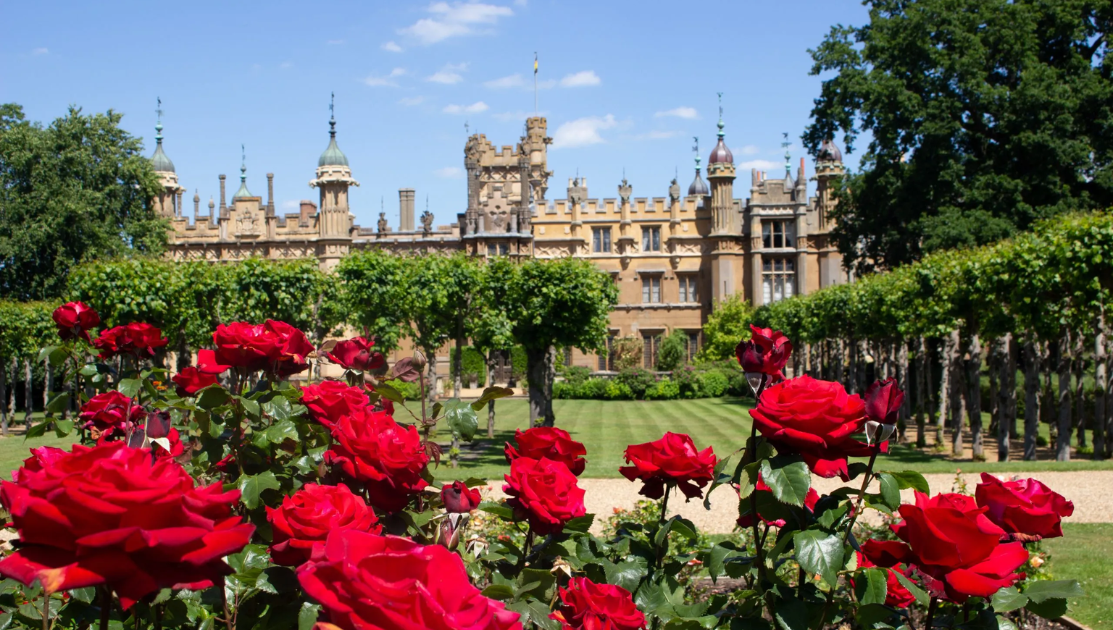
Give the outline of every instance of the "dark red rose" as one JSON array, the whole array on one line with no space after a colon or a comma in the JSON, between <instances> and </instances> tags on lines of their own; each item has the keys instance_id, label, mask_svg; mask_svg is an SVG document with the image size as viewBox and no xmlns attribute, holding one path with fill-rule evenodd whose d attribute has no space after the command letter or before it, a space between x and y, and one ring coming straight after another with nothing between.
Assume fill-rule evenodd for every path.
<instances>
[{"instance_id":1,"label":"dark red rose","mask_svg":"<svg viewBox=\"0 0 1113 630\"><path fill-rule=\"evenodd\" d=\"M907 561L911 558L911 552L907 545L900 541L868 539L860 544L862 553L875 565L888 568Z\"/></svg>"},{"instance_id":2,"label":"dark red rose","mask_svg":"<svg viewBox=\"0 0 1113 630\"><path fill-rule=\"evenodd\" d=\"M926 585L933 596L961 603L971 596L989 598L1000 589L1011 586L1025 575L1014 572L1027 561L1029 555L1020 542L1000 543L1005 532L986 517L987 508L978 508L973 497L957 494L943 494L932 497L917 492L915 505L901 505L899 511L904 520L893 526L893 532L909 546L903 557L924 576Z\"/></svg>"},{"instance_id":3,"label":"dark red rose","mask_svg":"<svg viewBox=\"0 0 1113 630\"><path fill-rule=\"evenodd\" d=\"M102 331L97 339L92 341L92 345L100 351L99 356L104 360L120 354L127 354L137 358L154 355L155 349L166 345L169 340L162 337L161 332L158 328L146 323L135 322L122 326L118 326Z\"/></svg>"},{"instance_id":4,"label":"dark red rose","mask_svg":"<svg viewBox=\"0 0 1113 630\"><path fill-rule=\"evenodd\" d=\"M511 462L510 473L504 476L507 483L502 489L510 498L507 502L519 519L528 520L531 528L536 534L543 535L560 533L568 521L586 514L584 503L585 491L577 485L577 479L563 463L543 458L539 460L521 457Z\"/></svg>"},{"instance_id":5,"label":"dark red rose","mask_svg":"<svg viewBox=\"0 0 1113 630\"><path fill-rule=\"evenodd\" d=\"M133 401L119 392L113 390L96 395L84 404L80 409L79 417L84 423L84 428L93 430L98 434L117 430L121 432L127 432L145 421L146 413L141 406L135 405Z\"/></svg>"},{"instance_id":6,"label":"dark red rose","mask_svg":"<svg viewBox=\"0 0 1113 630\"><path fill-rule=\"evenodd\" d=\"M812 513L820 497L814 488L809 488L804 501L804 507L808 513ZM786 526L786 520L782 518L765 517L759 510L758 515L762 522L769 526L782 527ZM753 492L761 492L768 493L772 497L772 491L759 474L758 479ZM737 518L737 525L742 528L747 528L752 526L752 514L748 513ZM751 504L747 501L740 507L745 508Z\"/></svg>"},{"instance_id":7,"label":"dark red rose","mask_svg":"<svg viewBox=\"0 0 1113 630\"><path fill-rule=\"evenodd\" d=\"M636 607L628 590L616 585L597 584L585 577L573 577L567 586L559 590L562 605L549 617L560 622L563 630L639 630L646 627L645 615Z\"/></svg>"},{"instance_id":8,"label":"dark red rose","mask_svg":"<svg viewBox=\"0 0 1113 630\"><path fill-rule=\"evenodd\" d=\"M662 438L653 442L628 446L624 453L626 462L633 465L619 468L619 472L631 481L639 479L645 482L640 494L655 499L662 497L666 484L674 484L690 499L701 495L703 487L713 480L714 470L717 460L711 447L698 452L689 435L666 432Z\"/></svg>"},{"instance_id":9,"label":"dark red rose","mask_svg":"<svg viewBox=\"0 0 1113 630\"><path fill-rule=\"evenodd\" d=\"M114 589L126 609L141 598L165 588L203 589L220 582L233 571L221 560L226 555L239 552L249 541L255 527L242 521L232 510L239 497L239 491L223 492L220 483L198 488L182 466L170 459L152 458L146 449L129 448L120 441L94 447L74 445L71 453L50 452L34 466L24 466L14 481L0 484L0 501L9 512L20 537L17 551L0 561L0 574L28 585L38 579L48 593L100 585Z\"/></svg>"},{"instance_id":10,"label":"dark red rose","mask_svg":"<svg viewBox=\"0 0 1113 630\"><path fill-rule=\"evenodd\" d=\"M574 475L579 476L583 471L587 462L582 458L587 452L583 444L572 439L567 431L553 427L535 427L524 432L518 429L515 434L516 448L507 442L504 451L508 463L512 463L516 458L523 457L535 459L547 458L551 460L565 463Z\"/></svg>"},{"instance_id":11,"label":"dark red rose","mask_svg":"<svg viewBox=\"0 0 1113 630\"><path fill-rule=\"evenodd\" d=\"M297 569L298 578L306 593L322 606L321 617L314 630L426 629L431 630L521 630L518 613L508 611L502 603L485 597L471 584L461 557L438 545L422 545L405 538L375 535L348 529L334 532L328 536L322 559L307 562Z\"/></svg>"},{"instance_id":12,"label":"dark red rose","mask_svg":"<svg viewBox=\"0 0 1113 630\"><path fill-rule=\"evenodd\" d=\"M781 454L800 454L815 474L827 478L838 476L848 481L847 456L867 456L872 452L872 448L855 440L850 436L861 430L865 420L864 404L858 395L848 395L840 383L817 380L805 375L773 385L765 390L756 408L749 412L759 432L772 443Z\"/></svg>"},{"instance_id":13,"label":"dark red rose","mask_svg":"<svg viewBox=\"0 0 1113 630\"><path fill-rule=\"evenodd\" d=\"M68 340L80 337L87 341L91 340L88 331L100 324L100 318L96 311L80 301L66 303L54 310L52 317L57 327L59 336L64 340Z\"/></svg>"},{"instance_id":14,"label":"dark red rose","mask_svg":"<svg viewBox=\"0 0 1113 630\"><path fill-rule=\"evenodd\" d=\"M783 370L792 352L792 343L781 331L777 331L767 328L761 328L751 325L751 340L740 342L735 349L736 357L744 372L764 374L770 377L770 382L775 383L784 380Z\"/></svg>"},{"instance_id":15,"label":"dark red rose","mask_svg":"<svg viewBox=\"0 0 1113 630\"><path fill-rule=\"evenodd\" d=\"M197 351L197 369L204 374L215 375L221 374L233 366L220 364L216 358L216 353L214 350L202 349Z\"/></svg>"},{"instance_id":16,"label":"dark red rose","mask_svg":"<svg viewBox=\"0 0 1113 630\"><path fill-rule=\"evenodd\" d=\"M898 414L903 403L905 394L898 386L895 378L889 378L881 381L877 381L870 385L865 394L864 399L866 416L871 420L885 424L895 424L898 418Z\"/></svg>"},{"instance_id":17,"label":"dark red rose","mask_svg":"<svg viewBox=\"0 0 1113 630\"><path fill-rule=\"evenodd\" d=\"M897 574L907 577L904 571L894 566L881 569L886 572L887 590L886 594L885 605L897 608L907 608L916 602L915 598L900 581ZM858 566L863 569L877 566L863 552L857 552ZM854 580L851 578L851 587L855 586Z\"/></svg>"},{"instance_id":18,"label":"dark red rose","mask_svg":"<svg viewBox=\"0 0 1113 630\"><path fill-rule=\"evenodd\" d=\"M151 438L151 449L156 458L164 458L175 459L181 456L185 453L185 446L181 441L179 432L174 428L170 428L165 438L168 442L170 446L169 450L165 449L162 445L154 441L155 438Z\"/></svg>"},{"instance_id":19,"label":"dark red rose","mask_svg":"<svg viewBox=\"0 0 1113 630\"><path fill-rule=\"evenodd\" d=\"M365 371L376 370L385 366L385 359L382 353L373 351L374 341L358 336L351 339L338 342L327 356L331 361L347 369Z\"/></svg>"},{"instance_id":20,"label":"dark red rose","mask_svg":"<svg viewBox=\"0 0 1113 630\"><path fill-rule=\"evenodd\" d=\"M302 403L308 407L310 414L316 421L329 428L334 427L341 417L360 413L369 406L369 399L363 391L339 381L326 380L314 385L302 386Z\"/></svg>"},{"instance_id":21,"label":"dark red rose","mask_svg":"<svg viewBox=\"0 0 1113 630\"><path fill-rule=\"evenodd\" d=\"M976 486L975 495L977 505L988 509L986 515L988 519L1003 529L1011 538L1023 541L1062 537L1061 518L1072 516L1074 508L1073 503L1035 479L1003 481L987 473L982 473L982 482Z\"/></svg>"},{"instance_id":22,"label":"dark red rose","mask_svg":"<svg viewBox=\"0 0 1113 630\"><path fill-rule=\"evenodd\" d=\"M216 384L218 381L216 376L202 371L196 367L191 366L183 369L177 374L170 378L176 384L176 391L179 396L184 397L192 396L206 387Z\"/></svg>"},{"instance_id":23,"label":"dark red rose","mask_svg":"<svg viewBox=\"0 0 1113 630\"><path fill-rule=\"evenodd\" d=\"M345 485L329 486L307 484L290 496L285 497L279 509L267 507L267 518L273 528L273 543L270 549L272 560L278 565L297 566L309 560L323 560L325 543L330 532L341 530L351 530L376 534L381 533L381 526L373 509Z\"/></svg>"},{"instance_id":24,"label":"dark red rose","mask_svg":"<svg viewBox=\"0 0 1113 630\"><path fill-rule=\"evenodd\" d=\"M330 465L338 466L349 476L364 483L368 491L370 503L377 509L386 512L397 512L406 506L412 496L421 492L428 484L422 474L429 460L416 428L399 426L387 413L365 409L355 415L342 417L332 430L334 443L324 455L324 461Z\"/></svg>"},{"instance_id":25,"label":"dark red rose","mask_svg":"<svg viewBox=\"0 0 1113 630\"><path fill-rule=\"evenodd\" d=\"M450 484L443 485L441 491L441 498L447 512L454 513L468 513L477 508L481 502L481 493L476 489L470 489L462 481L455 481Z\"/></svg>"},{"instance_id":26,"label":"dark red rose","mask_svg":"<svg viewBox=\"0 0 1113 630\"><path fill-rule=\"evenodd\" d=\"M285 378L308 369L309 366L306 359L315 349L302 331L284 322L272 320L267 320L265 325L271 333L279 338L279 354L271 359L274 372L279 378Z\"/></svg>"},{"instance_id":27,"label":"dark red rose","mask_svg":"<svg viewBox=\"0 0 1113 630\"><path fill-rule=\"evenodd\" d=\"M216 348L214 358L219 364L254 371L262 370L275 377L284 378L308 369L306 358L314 349L303 332L284 322L268 320L263 324L255 325L239 322L218 326L213 336Z\"/></svg>"}]
</instances>

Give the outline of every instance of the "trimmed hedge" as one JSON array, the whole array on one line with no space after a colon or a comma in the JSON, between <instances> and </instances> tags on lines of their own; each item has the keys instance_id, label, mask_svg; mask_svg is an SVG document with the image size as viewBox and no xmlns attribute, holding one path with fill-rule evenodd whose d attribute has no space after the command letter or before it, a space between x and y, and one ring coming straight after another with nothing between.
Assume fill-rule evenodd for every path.
<instances>
[{"instance_id":1,"label":"trimmed hedge","mask_svg":"<svg viewBox=\"0 0 1113 630\"><path fill-rule=\"evenodd\" d=\"M629 400L635 399L654 400L671 400L716 397L725 395L740 396L750 396L751 392L740 369L725 362L675 369L670 376L659 380L653 372L639 368L631 368L623 371L613 378L591 377L587 368L563 368L564 380L554 383L553 397L558 399Z\"/></svg>"}]
</instances>

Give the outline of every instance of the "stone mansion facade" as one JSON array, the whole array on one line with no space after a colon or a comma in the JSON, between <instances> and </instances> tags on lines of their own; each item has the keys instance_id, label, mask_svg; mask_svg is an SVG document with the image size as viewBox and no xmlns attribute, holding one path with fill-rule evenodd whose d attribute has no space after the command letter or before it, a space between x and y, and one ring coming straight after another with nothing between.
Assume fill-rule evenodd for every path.
<instances>
[{"instance_id":1,"label":"stone mansion facade","mask_svg":"<svg viewBox=\"0 0 1113 630\"><path fill-rule=\"evenodd\" d=\"M802 158L794 175L787 166L782 178L751 170L747 199L735 197L736 169L721 119L704 180L697 151L694 177L685 194L674 178L663 197L636 197L626 178L617 184L616 197L590 198L587 178L569 178L564 199L548 199L551 172L547 167L547 120L531 116L517 144L496 147L482 133L470 136L464 148L467 186L466 208L451 225L434 226L431 212L415 216L415 190L399 189L400 225L390 226L383 212L374 228L355 225L348 201L348 189L359 184L336 140L335 119L330 120L330 139L308 186L318 189L318 201L301 201L299 213L275 213L272 174L267 174L267 200L249 191L243 166L238 190L226 201L226 176L220 175L219 206L211 199L202 215L199 196L194 194L192 218L186 214L174 166L164 151L160 123L152 162L164 186L154 204L172 225L167 256L177 260L237 261L254 256L273 259L316 258L324 270L332 269L350 250L379 247L398 253L432 254L463 250L477 257L588 258L614 278L621 298L610 319L612 338L633 336L644 339L647 368L655 361L657 336L680 329L688 333L690 355L700 346L700 331L716 302L737 294L758 305L848 280L838 252L830 238L833 180L843 174L842 156L833 143L825 143L816 164L817 196L809 197L805 162ZM610 370L610 356L585 356L577 351L569 360L599 370Z\"/></svg>"}]
</instances>

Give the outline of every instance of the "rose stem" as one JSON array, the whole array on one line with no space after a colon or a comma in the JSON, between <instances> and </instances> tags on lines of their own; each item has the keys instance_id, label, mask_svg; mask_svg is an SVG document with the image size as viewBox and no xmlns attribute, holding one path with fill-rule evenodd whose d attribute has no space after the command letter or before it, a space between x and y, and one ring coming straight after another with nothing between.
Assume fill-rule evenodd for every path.
<instances>
[{"instance_id":1,"label":"rose stem","mask_svg":"<svg viewBox=\"0 0 1113 630\"><path fill-rule=\"evenodd\" d=\"M873 469L877 455L880 449L879 445L872 450L865 475L863 481L860 493L857 500L854 511L848 524L844 537L844 546L848 541L857 517L861 510L868 485L871 479Z\"/></svg>"},{"instance_id":2,"label":"rose stem","mask_svg":"<svg viewBox=\"0 0 1113 630\"><path fill-rule=\"evenodd\" d=\"M764 580L765 562L762 547L763 540L759 537L758 526L758 514L756 498L756 491L751 491L750 498L751 523L752 527L758 573L758 585L762 586ZM756 442L756 424L751 418L751 434L748 446L746 460L757 461ZM755 395L755 406L760 403L761 396L766 388L768 381L768 376L763 374L757 391ZM771 606L769 611L772 617L773 612Z\"/></svg>"},{"instance_id":3,"label":"rose stem","mask_svg":"<svg viewBox=\"0 0 1113 630\"><path fill-rule=\"evenodd\" d=\"M925 630L929 630L932 628L933 620L937 607L938 601L936 598L932 597L930 601L927 618L925 625Z\"/></svg>"},{"instance_id":4,"label":"rose stem","mask_svg":"<svg viewBox=\"0 0 1113 630\"><path fill-rule=\"evenodd\" d=\"M229 609L224 585L223 583L219 585L221 602L223 607L225 623L228 630L234 630L234 627L231 615Z\"/></svg>"},{"instance_id":5,"label":"rose stem","mask_svg":"<svg viewBox=\"0 0 1113 630\"><path fill-rule=\"evenodd\" d=\"M661 503L658 524L658 530L667 521L667 511L669 495L672 488L673 484L666 484ZM660 568L663 557L668 547L668 538L666 534L662 546L658 546L656 550L655 568Z\"/></svg>"},{"instance_id":6,"label":"rose stem","mask_svg":"<svg viewBox=\"0 0 1113 630\"><path fill-rule=\"evenodd\" d=\"M101 592L100 630L108 630L111 611L112 599L111 592L106 588L102 587Z\"/></svg>"},{"instance_id":7,"label":"rose stem","mask_svg":"<svg viewBox=\"0 0 1113 630\"><path fill-rule=\"evenodd\" d=\"M49 618L50 598L50 594L44 592L44 597L42 617L42 626L43 630L49 630L50 626Z\"/></svg>"},{"instance_id":8,"label":"rose stem","mask_svg":"<svg viewBox=\"0 0 1113 630\"><path fill-rule=\"evenodd\" d=\"M162 613L163 611L162 604L157 604L154 608L154 630L162 630Z\"/></svg>"}]
</instances>

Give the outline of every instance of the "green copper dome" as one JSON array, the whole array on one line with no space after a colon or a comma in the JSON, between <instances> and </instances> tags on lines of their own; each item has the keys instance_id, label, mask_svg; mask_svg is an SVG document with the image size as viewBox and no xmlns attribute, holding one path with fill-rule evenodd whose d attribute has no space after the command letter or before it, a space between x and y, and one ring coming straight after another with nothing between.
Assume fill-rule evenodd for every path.
<instances>
[{"instance_id":1,"label":"green copper dome","mask_svg":"<svg viewBox=\"0 0 1113 630\"><path fill-rule=\"evenodd\" d=\"M241 184L239 188L232 197L233 200L239 198L247 198L253 196L248 189L246 185L246 171L245 156L241 166Z\"/></svg>"},{"instance_id":2,"label":"green copper dome","mask_svg":"<svg viewBox=\"0 0 1113 630\"><path fill-rule=\"evenodd\" d=\"M318 160L318 167L331 166L348 166L348 160L336 143L335 118L331 113L333 110L333 104L330 100L330 140L329 144Z\"/></svg>"},{"instance_id":3,"label":"green copper dome","mask_svg":"<svg viewBox=\"0 0 1113 630\"><path fill-rule=\"evenodd\" d=\"M162 124L156 125L156 149L151 159L154 172L165 172L176 173L175 168L171 160L165 153L163 149L162 142L163 138L161 134Z\"/></svg>"}]
</instances>

